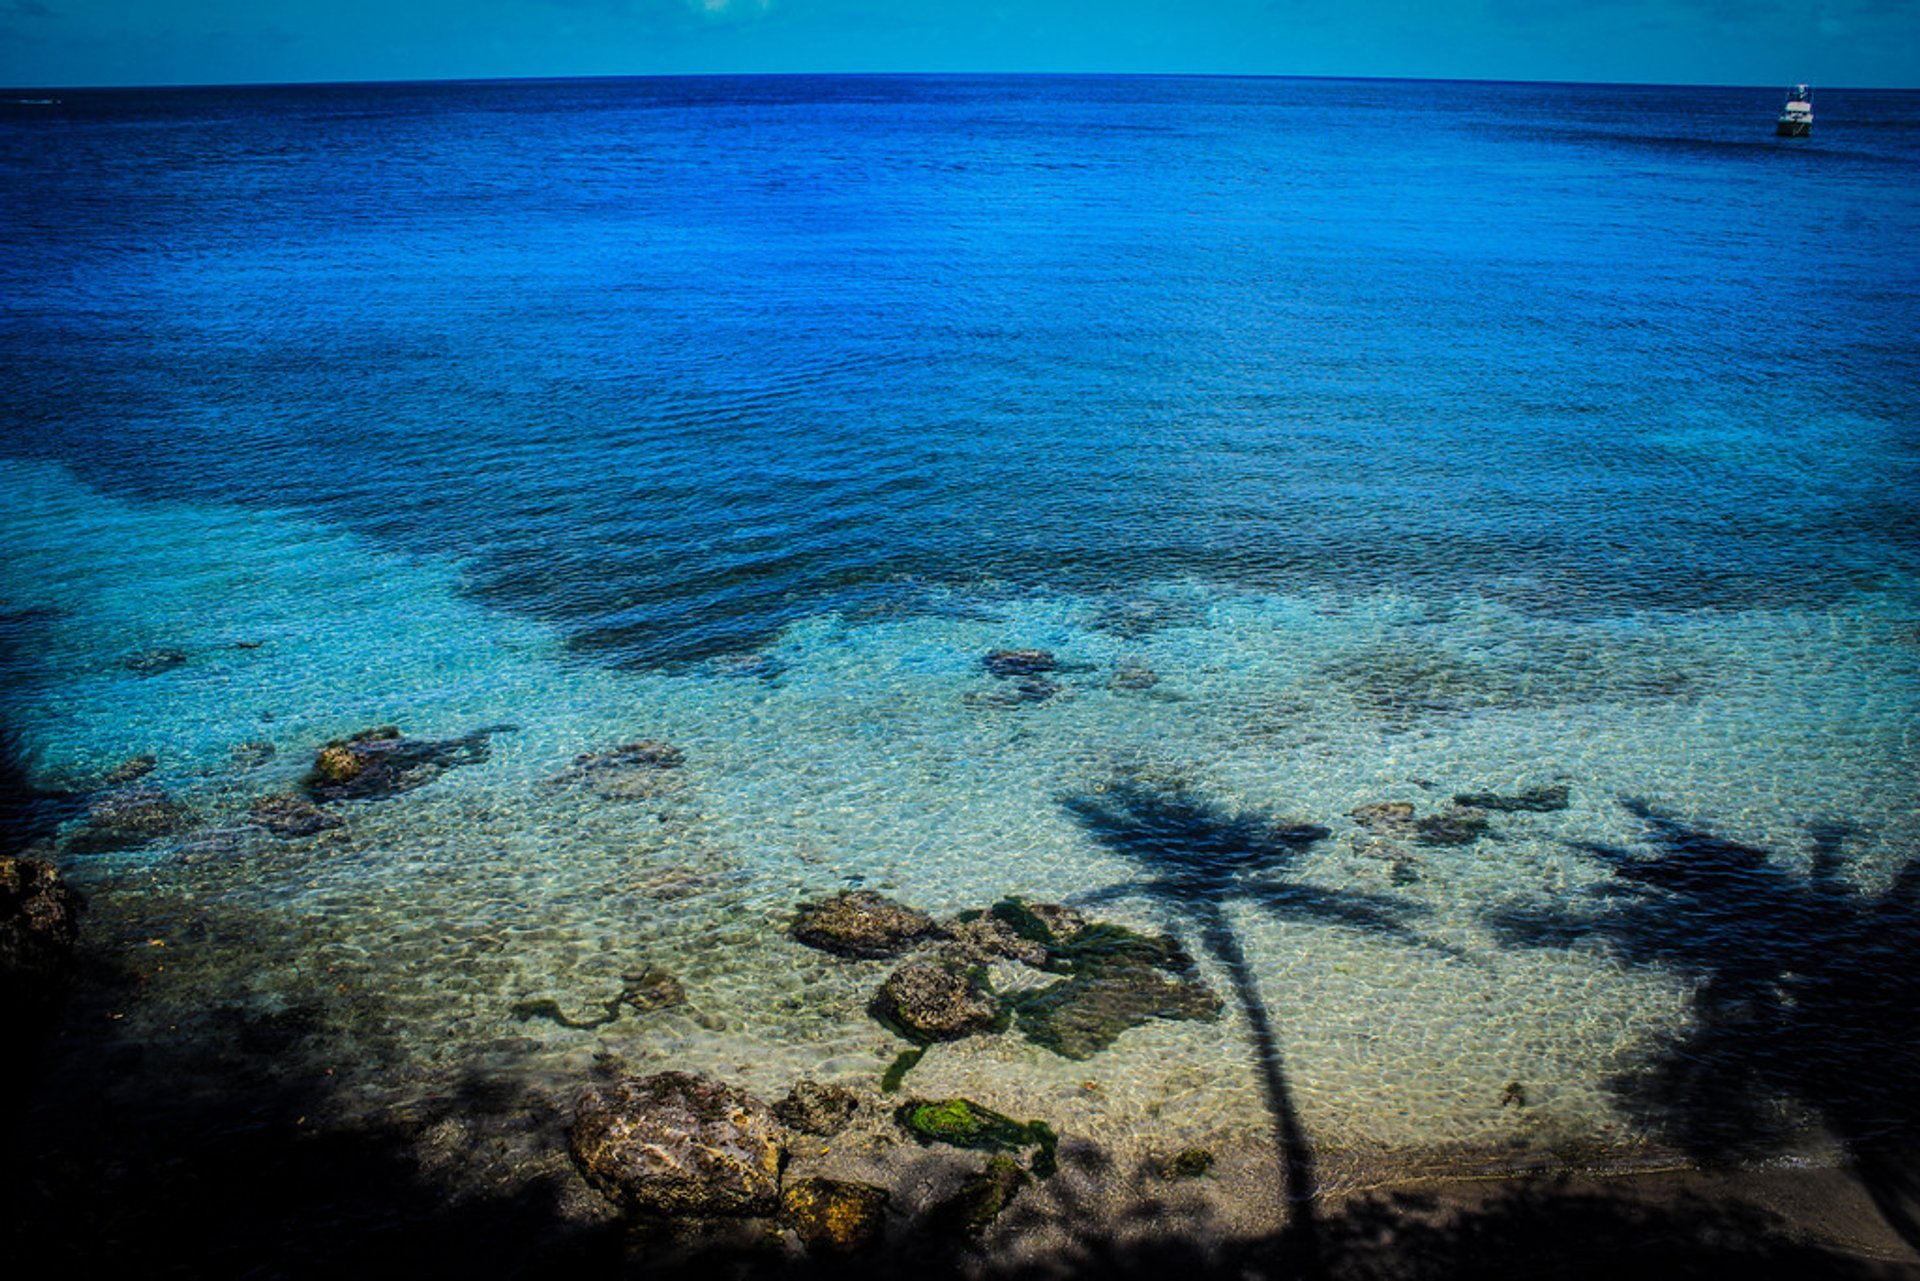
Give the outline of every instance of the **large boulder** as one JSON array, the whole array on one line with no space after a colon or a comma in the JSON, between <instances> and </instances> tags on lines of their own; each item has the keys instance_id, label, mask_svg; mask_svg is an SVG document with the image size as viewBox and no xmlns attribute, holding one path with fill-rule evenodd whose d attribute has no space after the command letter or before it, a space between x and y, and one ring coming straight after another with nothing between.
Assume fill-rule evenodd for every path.
<instances>
[{"instance_id":1,"label":"large boulder","mask_svg":"<svg viewBox=\"0 0 1920 1281\"><path fill-rule=\"evenodd\" d=\"M774 1105L774 1113L788 1129L818 1136L830 1136L845 1128L859 1111L859 1098L853 1091L843 1086L802 1080L793 1087L786 1098Z\"/></svg>"},{"instance_id":2,"label":"large boulder","mask_svg":"<svg viewBox=\"0 0 1920 1281\"><path fill-rule=\"evenodd\" d=\"M628 1078L588 1089L578 1101L570 1138L572 1153L590 1183L610 1199L636 1213L659 1215L767 1215L779 1207L781 1173L786 1157L784 1132L769 1107L743 1090L703 1075L672 1071L641 1078Z\"/></svg>"},{"instance_id":3,"label":"large boulder","mask_svg":"<svg viewBox=\"0 0 1920 1281\"><path fill-rule=\"evenodd\" d=\"M0 857L0 1022L11 1029L24 1019L35 1023L58 1006L70 976L82 898L66 884L53 864L36 859L8 855Z\"/></svg>"},{"instance_id":4,"label":"large boulder","mask_svg":"<svg viewBox=\"0 0 1920 1281\"><path fill-rule=\"evenodd\" d=\"M997 999L968 974L958 973L942 965L924 961L909 961L894 971L875 994L869 1008L874 1018L916 1043L953 1040L993 1028L1001 1015Z\"/></svg>"},{"instance_id":5,"label":"large boulder","mask_svg":"<svg viewBox=\"0 0 1920 1281\"><path fill-rule=\"evenodd\" d=\"M803 944L841 955L870 958L898 956L919 941L938 932L937 924L925 913L868 890L844 891L815 903L802 904L790 931L792 937Z\"/></svg>"},{"instance_id":6,"label":"large boulder","mask_svg":"<svg viewBox=\"0 0 1920 1281\"><path fill-rule=\"evenodd\" d=\"M310 797L323 802L350 799L381 799L426 785L451 768L485 762L489 757L492 728L450 740L415 740L404 737L397 728L389 726L361 732L329 743L318 752L304 785Z\"/></svg>"}]
</instances>

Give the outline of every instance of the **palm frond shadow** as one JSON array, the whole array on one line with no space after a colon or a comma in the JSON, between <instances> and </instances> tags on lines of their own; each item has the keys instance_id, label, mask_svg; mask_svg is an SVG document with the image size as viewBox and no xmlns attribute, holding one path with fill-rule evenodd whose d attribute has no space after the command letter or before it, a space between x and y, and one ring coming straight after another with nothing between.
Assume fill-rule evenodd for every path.
<instances>
[{"instance_id":1,"label":"palm frond shadow","mask_svg":"<svg viewBox=\"0 0 1920 1281\"><path fill-rule=\"evenodd\" d=\"M1250 1029L1259 1073L1291 1202L1286 1253L1300 1261L1302 1275L1315 1275L1322 1269L1316 1203L1318 1188L1315 1156L1294 1102L1281 1047L1249 958L1226 910L1229 903L1249 904L1279 920L1306 921L1363 930L1420 946L1433 946L1407 923L1418 909L1389 897L1338 890L1275 876L1292 870L1307 847L1326 834L1324 829L1288 825L1265 813L1228 811L1178 786L1158 786L1123 777L1096 791L1064 797L1060 803L1098 843L1141 868L1147 878L1118 884L1075 897L1082 905L1145 897L1190 920L1203 948L1225 970Z\"/></svg>"},{"instance_id":2,"label":"palm frond shadow","mask_svg":"<svg viewBox=\"0 0 1920 1281\"><path fill-rule=\"evenodd\" d=\"M1920 950L1920 859L1908 860L1881 894L1862 893L1845 878L1846 846L1858 835L1840 823L1811 826L1807 870L1799 874L1767 852L1662 814L1638 800L1621 802L1644 825L1642 850L1581 842L1573 848L1611 868L1614 877L1586 907L1512 907L1490 914L1488 923L1506 946L1559 948L1589 939L1602 941L1628 963L1669 968L1694 979L1692 1025L1611 1084L1626 1107L1704 1162L1761 1156L1780 1150L1798 1117L1811 1113L1848 1149L1855 1172L1892 1228L1920 1246L1920 1048L1920 985L1912 959Z\"/></svg>"}]
</instances>

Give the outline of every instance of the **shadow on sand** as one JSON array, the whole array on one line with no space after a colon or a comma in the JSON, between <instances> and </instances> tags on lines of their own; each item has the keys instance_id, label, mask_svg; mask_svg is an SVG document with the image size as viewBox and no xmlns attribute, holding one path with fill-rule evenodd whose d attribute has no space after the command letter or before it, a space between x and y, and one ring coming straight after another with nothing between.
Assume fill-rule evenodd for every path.
<instances>
[{"instance_id":1,"label":"shadow on sand","mask_svg":"<svg viewBox=\"0 0 1920 1281\"><path fill-rule=\"evenodd\" d=\"M1791 871L1788 862L1629 800L1621 802L1643 823L1643 850L1584 843L1575 848L1612 868L1613 876L1588 908L1510 908L1489 919L1507 946L1565 946L1586 938L1602 939L1630 964L1670 967L1696 981L1692 1026L1612 1085L1625 1105L1705 1164L1778 1152L1792 1127L1811 1114L1846 1146L1855 1173L1891 1227L1920 1248L1920 990L1920 860L1908 860L1879 894L1862 893L1844 876L1852 830L1836 823L1812 826L1805 873Z\"/></svg>"}]
</instances>

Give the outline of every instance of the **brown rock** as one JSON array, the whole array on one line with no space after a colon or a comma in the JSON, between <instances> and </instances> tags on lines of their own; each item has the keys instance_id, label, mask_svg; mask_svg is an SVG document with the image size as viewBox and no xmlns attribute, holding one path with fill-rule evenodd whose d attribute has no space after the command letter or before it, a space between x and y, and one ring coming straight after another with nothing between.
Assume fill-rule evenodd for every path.
<instances>
[{"instance_id":1,"label":"brown rock","mask_svg":"<svg viewBox=\"0 0 1920 1281\"><path fill-rule=\"evenodd\" d=\"M1411 802L1394 801L1364 804L1352 811L1350 816L1361 826L1375 832L1390 835L1403 835L1411 832L1415 807Z\"/></svg>"},{"instance_id":2,"label":"brown rock","mask_svg":"<svg viewBox=\"0 0 1920 1281\"><path fill-rule=\"evenodd\" d=\"M841 955L875 958L896 956L939 929L928 915L871 891L860 890L841 892L819 902L801 905L800 914L789 931L797 942Z\"/></svg>"},{"instance_id":3,"label":"brown rock","mask_svg":"<svg viewBox=\"0 0 1920 1281\"><path fill-rule=\"evenodd\" d=\"M927 961L908 961L887 978L870 1003L870 1012L877 1020L917 1042L954 1040L991 1027L999 1017L999 1004L992 994L968 977Z\"/></svg>"},{"instance_id":4,"label":"brown rock","mask_svg":"<svg viewBox=\"0 0 1920 1281\"><path fill-rule=\"evenodd\" d=\"M787 1097L773 1106L775 1114L789 1129L820 1136L829 1136L843 1130L859 1109L859 1098L853 1091L838 1085L823 1085L810 1080L803 1080L794 1086Z\"/></svg>"},{"instance_id":5,"label":"brown rock","mask_svg":"<svg viewBox=\"0 0 1920 1281\"><path fill-rule=\"evenodd\" d=\"M869 1184L815 1177L795 1180L783 1192L781 1220L812 1250L847 1254L876 1239L884 1223L884 1211L890 1197L886 1190Z\"/></svg>"},{"instance_id":6,"label":"brown rock","mask_svg":"<svg viewBox=\"0 0 1920 1281\"><path fill-rule=\"evenodd\" d=\"M572 1153L589 1181L606 1196L630 1210L644 1214L757 1215L772 1213L778 1207L780 1176L786 1155L783 1132L767 1105L740 1089L706 1076L670 1071L643 1078L628 1078L588 1089L580 1096L570 1137Z\"/></svg>"},{"instance_id":7,"label":"brown rock","mask_svg":"<svg viewBox=\"0 0 1920 1281\"><path fill-rule=\"evenodd\" d=\"M43 860L0 855L0 1016L9 1024L22 1017L36 1021L57 1006L71 971L73 947L79 931L78 915L83 905L81 897L66 884L54 866Z\"/></svg>"},{"instance_id":8,"label":"brown rock","mask_svg":"<svg viewBox=\"0 0 1920 1281\"><path fill-rule=\"evenodd\" d=\"M276 837L287 838L305 837L343 826L343 820L304 798L291 795L277 795L258 799L249 809L250 821Z\"/></svg>"}]
</instances>

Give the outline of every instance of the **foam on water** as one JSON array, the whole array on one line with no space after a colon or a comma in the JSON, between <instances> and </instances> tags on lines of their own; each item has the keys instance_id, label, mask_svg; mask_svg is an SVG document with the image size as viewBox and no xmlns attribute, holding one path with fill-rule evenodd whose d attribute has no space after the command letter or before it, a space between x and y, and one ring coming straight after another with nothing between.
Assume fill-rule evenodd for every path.
<instances>
[{"instance_id":1,"label":"foam on water","mask_svg":"<svg viewBox=\"0 0 1920 1281\"><path fill-rule=\"evenodd\" d=\"M557 631L463 596L460 564L405 555L284 511L110 498L49 463L10 469L0 499L16 723L43 778L76 786L136 752L159 757L153 781L195 807L198 830L140 850L67 858L81 884L111 890L106 929L172 944L143 1019L180 1026L220 1006L330 1009L343 1108L389 1108L472 1067L561 1087L610 1052L637 1066L708 1067L772 1095L802 1075L871 1082L902 1046L863 1013L889 963L837 960L791 943L784 926L799 899L859 883L944 915L1013 894L1085 903L1103 917L1180 934L1228 1005L1220 1023L1151 1022L1088 1062L1068 1061L1010 1034L934 1048L912 1078L915 1090L964 1092L1125 1149L1261 1137L1268 1124L1246 1018L1218 951L1200 945L1206 906L1151 892L1154 872L1099 838L1075 807L1136 784L1198 798L1221 813L1316 821L1335 829L1292 866L1253 872L1217 905L1247 961L1313 1141L1326 1153L1526 1160L1526 1154L1634 1150L1658 1135L1622 1106L1612 1082L1687 1025L1695 981L1681 964L1635 963L1596 938L1522 947L1499 919L1601 904L1613 878L1580 844L1635 845L1644 827L1618 800L1631 796L1765 850L1795 875L1809 866L1809 824L1850 823L1848 877L1876 891L1920 840L1909 798L1920 661L1904 585L1821 612L1641 613L1586 622L1526 615L1485 599L1228 593L1190 582L1149 583L1110 597L962 595L902 617L808 616L756 655L670 672L616 671L575 659ZM504 724L489 759L389 801L340 804L343 831L278 842L244 824L251 801L295 786L325 739L388 722L424 738ZM1564 812L1497 814L1486 840L1436 848L1378 837L1344 816L1372 800L1411 800L1430 813L1455 794L1555 784L1571 788ZM577 754L638 738L667 738L688 754L676 788L642 801L607 801L557 779ZM686 984L688 1004L583 1030L514 1015L514 1004L542 997L587 1016L643 962L666 966ZM982 655L1001 646L1053 650L1057 691L1041 699L985 672ZM177 667L141 675L122 660L162 646L186 655ZM1325 904L1372 903L1404 929L1374 928ZM264 740L277 750L263 765L233 749Z\"/></svg>"}]
</instances>

